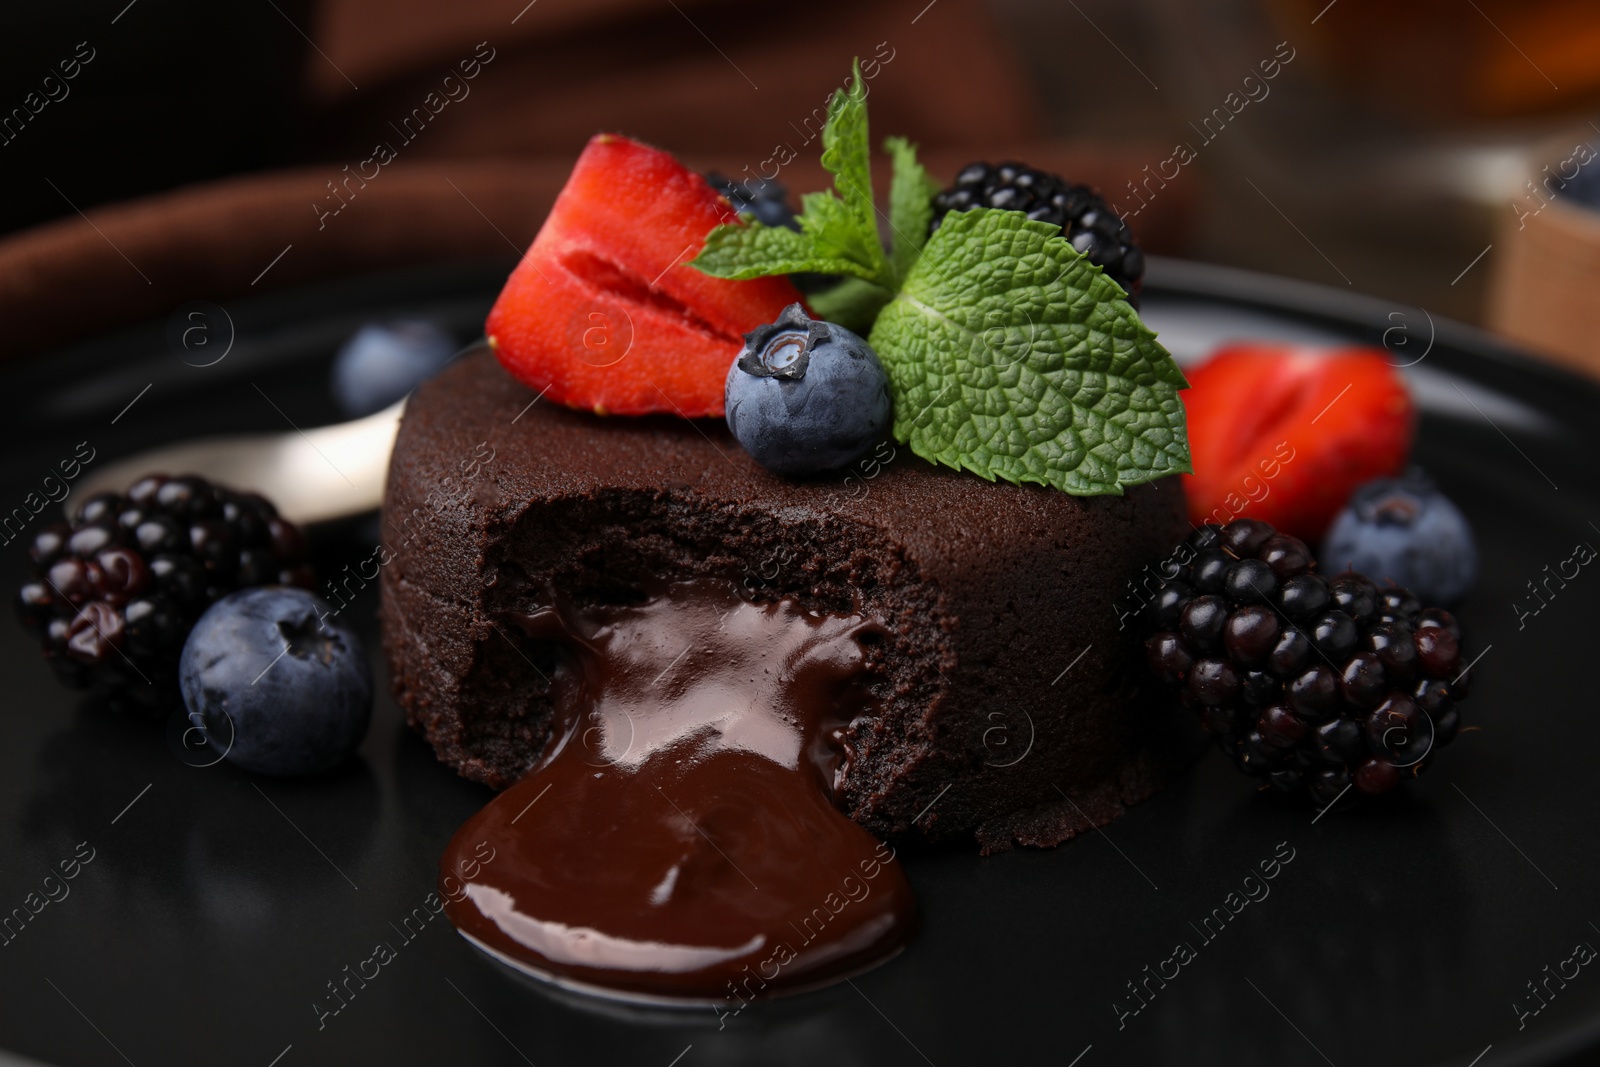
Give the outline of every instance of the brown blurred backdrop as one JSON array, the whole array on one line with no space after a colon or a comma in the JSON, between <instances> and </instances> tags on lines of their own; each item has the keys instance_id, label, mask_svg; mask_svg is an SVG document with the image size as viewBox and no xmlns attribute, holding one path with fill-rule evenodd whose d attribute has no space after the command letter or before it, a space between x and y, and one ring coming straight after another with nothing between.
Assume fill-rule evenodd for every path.
<instances>
[{"instance_id":1,"label":"brown blurred backdrop","mask_svg":"<svg viewBox=\"0 0 1600 1067\"><path fill-rule=\"evenodd\" d=\"M581 143L597 129L615 129L661 144L697 166L756 171L784 144L798 153L778 178L798 194L819 184L814 118L855 55L878 62L870 85L875 136L900 132L921 143L937 177L948 178L968 159L1015 156L1101 187L1151 250L1287 274L1482 322L1491 278L1513 257L1530 174L1560 161L1589 126L1600 91L1600 9L1590 0L1315 0L818 0L798 8L704 0L262 0L224 6L188 0L98 1L6 12L0 42L0 336L0 351L25 351L202 300L416 262L513 257L529 241ZM349 182L380 141L397 147L377 178Z\"/></svg>"}]
</instances>

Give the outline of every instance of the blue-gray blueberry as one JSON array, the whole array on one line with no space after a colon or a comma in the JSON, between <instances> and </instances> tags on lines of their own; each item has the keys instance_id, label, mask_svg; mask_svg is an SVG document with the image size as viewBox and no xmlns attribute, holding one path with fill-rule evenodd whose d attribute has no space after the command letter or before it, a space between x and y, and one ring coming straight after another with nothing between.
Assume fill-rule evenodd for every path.
<instances>
[{"instance_id":1,"label":"blue-gray blueberry","mask_svg":"<svg viewBox=\"0 0 1600 1067\"><path fill-rule=\"evenodd\" d=\"M732 433L757 462L779 474L800 475L842 468L862 455L882 438L890 424L891 404L887 376L874 350L860 336L837 324L811 319L798 302L787 307L775 321L747 333L744 346L728 373L725 386L726 421Z\"/></svg>"},{"instance_id":2,"label":"blue-gray blueberry","mask_svg":"<svg viewBox=\"0 0 1600 1067\"><path fill-rule=\"evenodd\" d=\"M372 683L369 663L359 635L331 613L330 605L303 589L273 586L240 590L217 601L198 620L185 643L179 666L180 686L190 718L216 749L237 765L257 773L282 776L312 774L333 768L355 751L366 734L371 717Z\"/></svg>"},{"instance_id":3,"label":"blue-gray blueberry","mask_svg":"<svg viewBox=\"0 0 1600 1067\"><path fill-rule=\"evenodd\" d=\"M396 402L443 369L457 351L455 340L436 323L425 319L400 319L366 324L341 347L332 367L332 389L339 407L348 417L355 418L374 413Z\"/></svg>"},{"instance_id":4,"label":"blue-gray blueberry","mask_svg":"<svg viewBox=\"0 0 1600 1067\"><path fill-rule=\"evenodd\" d=\"M1460 510L1419 470L1398 478L1377 479L1360 487L1335 519L1325 539L1321 556L1325 573L1335 574L1348 568L1411 590L1423 601L1449 606L1457 602L1475 583L1478 572L1478 551L1470 525Z\"/></svg>"}]
</instances>

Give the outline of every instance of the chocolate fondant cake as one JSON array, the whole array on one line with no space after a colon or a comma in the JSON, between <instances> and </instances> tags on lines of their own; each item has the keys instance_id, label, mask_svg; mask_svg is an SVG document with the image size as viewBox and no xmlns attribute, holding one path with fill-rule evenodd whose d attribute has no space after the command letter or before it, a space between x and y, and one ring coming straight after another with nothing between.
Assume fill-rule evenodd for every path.
<instances>
[{"instance_id":1,"label":"chocolate fondant cake","mask_svg":"<svg viewBox=\"0 0 1600 1067\"><path fill-rule=\"evenodd\" d=\"M616 419L554 406L507 376L485 346L468 354L410 400L395 448L384 508L383 629L397 700L443 761L497 790L514 784L562 737L558 693L586 644L582 633L563 637L528 621L557 608L569 615L653 604L674 581L722 591L728 609L763 604L868 621L859 636L869 698L824 734L833 803L881 839L974 840L985 853L1022 845L1052 846L1146 798L1195 752L1192 726L1145 689L1138 639L1114 606L1129 579L1187 532L1181 486L1169 477L1116 496L1078 497L1040 486L995 483L934 466L887 442L853 473L786 479L759 466L717 422L662 416Z\"/></svg>"},{"instance_id":2,"label":"chocolate fondant cake","mask_svg":"<svg viewBox=\"0 0 1600 1067\"><path fill-rule=\"evenodd\" d=\"M1093 250L1017 198L1060 197L1063 212L1088 209L1055 177L1001 166L1007 190L963 187L943 201L908 141L889 139L894 169L889 213L873 207L864 86L859 68L830 105L823 158L836 189L803 197L804 215L764 225L666 152L614 134L596 134L486 320L486 343L411 397L394 449L384 505L383 630L397 699L446 764L502 792L457 830L439 864L446 914L465 938L517 969L558 984L623 999L711 1004L725 1021L755 999L839 980L895 955L917 928L914 891L894 848L907 840L975 843L984 851L1058 844L1146 797L1198 750L1198 732L1160 699L1122 593L1185 532L1183 376L1106 269L1138 270L1139 251Z\"/></svg>"}]
</instances>

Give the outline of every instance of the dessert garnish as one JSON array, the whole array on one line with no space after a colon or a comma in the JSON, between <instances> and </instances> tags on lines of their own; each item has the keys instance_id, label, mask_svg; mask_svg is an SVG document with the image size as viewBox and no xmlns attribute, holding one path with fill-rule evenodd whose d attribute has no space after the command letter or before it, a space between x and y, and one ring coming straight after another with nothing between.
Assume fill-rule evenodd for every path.
<instances>
[{"instance_id":1,"label":"dessert garnish","mask_svg":"<svg viewBox=\"0 0 1600 1067\"><path fill-rule=\"evenodd\" d=\"M303 535L262 497L213 485L200 477L151 475L136 482L123 494L100 493L81 502L69 523L55 523L36 534L29 548L31 574L19 592L19 612L24 624L42 638L44 653L62 680L75 687L98 687L116 704L136 706L157 714L178 704L178 659L191 626L210 604L236 589L267 584L309 586L312 582Z\"/></svg>"},{"instance_id":2,"label":"dessert garnish","mask_svg":"<svg viewBox=\"0 0 1600 1067\"><path fill-rule=\"evenodd\" d=\"M1449 611L1424 607L1411 592L1391 584L1381 588L1360 573L1346 572L1327 579L1317 573L1307 544L1258 519L1242 518L1223 526L1201 526L1169 559L1169 578L1146 608L1153 633L1145 643L1150 666L1177 693L1244 773L1266 778L1272 789L1305 795L1329 805L1351 787L1365 795L1379 795L1424 771L1460 730L1458 703L1468 695L1471 668L1463 667L1460 629Z\"/></svg>"},{"instance_id":3,"label":"dessert garnish","mask_svg":"<svg viewBox=\"0 0 1600 1067\"><path fill-rule=\"evenodd\" d=\"M726 377L726 418L730 431L751 456L768 469L785 474L804 474L841 468L857 459L880 441L888 428L891 408L887 379L873 349L855 333L835 324L812 320L797 302L785 309L775 322L751 331Z\"/></svg>"},{"instance_id":4,"label":"dessert garnish","mask_svg":"<svg viewBox=\"0 0 1600 1067\"><path fill-rule=\"evenodd\" d=\"M361 744L371 719L372 685L369 662L360 638L326 602L303 589L278 586L241 589L218 600L198 619L182 650L179 680L191 722L220 756L249 771L278 776L313 774L338 766Z\"/></svg>"},{"instance_id":5,"label":"dessert garnish","mask_svg":"<svg viewBox=\"0 0 1600 1067\"><path fill-rule=\"evenodd\" d=\"M1102 197L1086 186L1071 183L1058 176L1014 161L994 165L979 161L962 168L951 186L935 196L931 228L937 228L948 211L983 207L1024 212L1031 219L1062 227L1061 237L1120 286L1135 307L1144 276L1144 254L1134 242L1130 228Z\"/></svg>"},{"instance_id":6,"label":"dessert garnish","mask_svg":"<svg viewBox=\"0 0 1600 1067\"><path fill-rule=\"evenodd\" d=\"M735 283L711 277L687 265L711 229L738 220L733 208L701 177L664 152L620 136L603 133L590 140L534 242L508 280L489 315L485 332L500 362L516 378L551 402L611 415L677 414L688 418L723 415L723 382L747 332L774 319L802 295L786 278Z\"/></svg>"},{"instance_id":7,"label":"dessert garnish","mask_svg":"<svg viewBox=\"0 0 1600 1067\"><path fill-rule=\"evenodd\" d=\"M1322 546L1321 561L1328 572L1346 567L1410 589L1421 599L1447 606L1455 604L1475 583L1478 571L1478 552L1470 524L1456 505L1422 471L1414 469L1399 478L1379 478L1358 488L1334 521Z\"/></svg>"},{"instance_id":8,"label":"dessert garnish","mask_svg":"<svg viewBox=\"0 0 1600 1067\"><path fill-rule=\"evenodd\" d=\"M1358 347L1320 349L1304 346L1248 343L1226 346L1189 372L1190 388L1184 397L1195 470L1184 478L1193 523L1225 523L1239 515L1262 519L1282 531L1316 544L1357 486L1375 478L1400 473L1409 452L1415 425L1414 405L1406 385L1384 350Z\"/></svg>"},{"instance_id":9,"label":"dessert garnish","mask_svg":"<svg viewBox=\"0 0 1600 1067\"><path fill-rule=\"evenodd\" d=\"M1183 375L1129 303L1121 286L1061 236L1061 226L993 206L948 211L930 235L939 189L916 159L915 146L898 137L885 142L894 164L887 217L874 203L865 94L858 65L850 88L835 93L823 133L823 166L834 176L834 189L805 195L798 231L750 219L718 226L692 264L717 279L757 279L805 271L846 276L849 282L811 298L813 312L863 333L890 377L895 439L931 462L1017 483L1040 483L1080 495L1119 494L1128 487L1191 469L1182 402ZM892 245L886 250L878 235L879 217L887 219Z\"/></svg>"}]
</instances>

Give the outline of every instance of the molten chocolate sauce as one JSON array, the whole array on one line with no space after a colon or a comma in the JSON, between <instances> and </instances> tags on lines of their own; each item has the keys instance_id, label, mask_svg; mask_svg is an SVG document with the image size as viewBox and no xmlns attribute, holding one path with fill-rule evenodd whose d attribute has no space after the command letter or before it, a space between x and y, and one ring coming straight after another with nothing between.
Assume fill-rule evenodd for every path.
<instances>
[{"instance_id":1,"label":"molten chocolate sauce","mask_svg":"<svg viewBox=\"0 0 1600 1067\"><path fill-rule=\"evenodd\" d=\"M454 880L445 910L459 931L515 965L561 983L632 999L735 1001L836 980L881 960L901 947L914 928L914 896L893 851L835 808L832 796L843 758L842 729L873 704L862 638L884 628L861 617L812 613L793 601L748 604L717 582L671 583L644 604L582 607L561 603L513 620L533 638L558 642L566 651L550 683L556 726L542 761L459 830L441 860L441 877L457 870L485 840L498 857L462 890Z\"/></svg>"}]
</instances>

